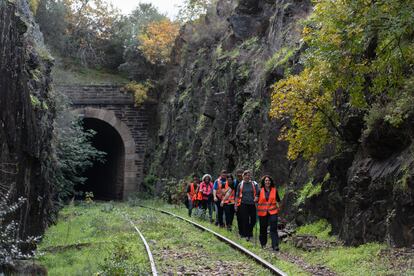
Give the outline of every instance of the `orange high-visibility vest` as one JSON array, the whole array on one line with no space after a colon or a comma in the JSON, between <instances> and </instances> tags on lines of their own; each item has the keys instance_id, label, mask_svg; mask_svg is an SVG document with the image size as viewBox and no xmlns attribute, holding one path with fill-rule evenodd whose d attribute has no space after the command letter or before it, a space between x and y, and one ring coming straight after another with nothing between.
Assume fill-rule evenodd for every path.
<instances>
[{"instance_id":1,"label":"orange high-visibility vest","mask_svg":"<svg viewBox=\"0 0 414 276\"><path fill-rule=\"evenodd\" d=\"M194 186L194 183L190 183L190 190L189 195L192 199L193 202L196 198L196 194Z\"/></svg>"},{"instance_id":2,"label":"orange high-visibility vest","mask_svg":"<svg viewBox=\"0 0 414 276\"><path fill-rule=\"evenodd\" d=\"M240 184L239 195L238 194L237 204L235 205L239 206L241 205L242 195L243 188L244 182L243 180ZM250 183L252 183L252 187L254 195L254 198L256 198L256 189L253 181Z\"/></svg>"},{"instance_id":3,"label":"orange high-visibility vest","mask_svg":"<svg viewBox=\"0 0 414 276\"><path fill-rule=\"evenodd\" d=\"M235 191L236 190L232 189L231 193L227 200L226 200L222 203L227 204L234 204L235 200ZM226 195L229 189L230 189L228 184L228 180L227 182L226 180L225 191L224 195Z\"/></svg>"},{"instance_id":4,"label":"orange high-visibility vest","mask_svg":"<svg viewBox=\"0 0 414 276\"><path fill-rule=\"evenodd\" d=\"M218 189L216 190L216 194L217 198L221 200L224 196L226 194L222 192L222 183L219 177L217 180L216 179L218 185ZM226 180L226 184L227 186L227 182Z\"/></svg>"},{"instance_id":5,"label":"orange high-visibility vest","mask_svg":"<svg viewBox=\"0 0 414 276\"><path fill-rule=\"evenodd\" d=\"M274 215L278 213L278 211L276 199L276 188L272 187L270 191L270 192L268 200L266 200L265 193L265 188L262 188L262 189L259 196L259 200L257 206L257 212L258 216L266 216L268 212L270 215Z\"/></svg>"},{"instance_id":6,"label":"orange high-visibility vest","mask_svg":"<svg viewBox=\"0 0 414 276\"><path fill-rule=\"evenodd\" d=\"M199 184L196 191L196 200L201 201L203 199L202 192L200 190L200 184Z\"/></svg>"}]
</instances>

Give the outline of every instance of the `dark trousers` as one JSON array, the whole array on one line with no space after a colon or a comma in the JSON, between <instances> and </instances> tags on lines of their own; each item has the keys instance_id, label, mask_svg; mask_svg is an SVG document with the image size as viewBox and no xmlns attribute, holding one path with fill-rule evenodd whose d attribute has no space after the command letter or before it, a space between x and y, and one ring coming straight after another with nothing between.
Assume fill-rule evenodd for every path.
<instances>
[{"instance_id":1,"label":"dark trousers","mask_svg":"<svg viewBox=\"0 0 414 276\"><path fill-rule=\"evenodd\" d=\"M217 201L215 202L216 206L217 214L217 218L216 225L224 226L223 218L223 214L224 208L220 206L221 201Z\"/></svg>"},{"instance_id":2,"label":"dark trousers","mask_svg":"<svg viewBox=\"0 0 414 276\"><path fill-rule=\"evenodd\" d=\"M259 239L262 246L265 246L267 242L267 231L269 225L270 227L270 235L272 243L272 248L278 248L279 244L279 239L277 230L278 220L278 214L272 215L271 216L268 212L266 216L260 216L259 218L260 228L260 232Z\"/></svg>"},{"instance_id":3,"label":"dark trousers","mask_svg":"<svg viewBox=\"0 0 414 276\"><path fill-rule=\"evenodd\" d=\"M209 199L205 200L205 199L201 201L201 207L204 211L205 213L207 208L208 209L210 221L212 221L212 214L213 210L212 205L212 201Z\"/></svg>"},{"instance_id":4,"label":"dark trousers","mask_svg":"<svg viewBox=\"0 0 414 276\"><path fill-rule=\"evenodd\" d=\"M240 213L240 208L238 208L236 215L237 222L239 234L242 237L244 237L242 233L242 221Z\"/></svg>"},{"instance_id":5,"label":"dark trousers","mask_svg":"<svg viewBox=\"0 0 414 276\"><path fill-rule=\"evenodd\" d=\"M194 207L194 202L191 200L189 200L188 203L188 214L191 218L192 211Z\"/></svg>"},{"instance_id":6,"label":"dark trousers","mask_svg":"<svg viewBox=\"0 0 414 276\"><path fill-rule=\"evenodd\" d=\"M234 209L234 204L225 204L223 208L224 208L225 217L226 225L228 229L231 229L232 224L234 217L235 210Z\"/></svg>"},{"instance_id":7,"label":"dark trousers","mask_svg":"<svg viewBox=\"0 0 414 276\"><path fill-rule=\"evenodd\" d=\"M242 203L238 208L238 214L237 214L240 220L240 226L239 231L241 236L244 237L253 237L253 229L256 222L256 209L255 205L244 204Z\"/></svg>"}]
</instances>

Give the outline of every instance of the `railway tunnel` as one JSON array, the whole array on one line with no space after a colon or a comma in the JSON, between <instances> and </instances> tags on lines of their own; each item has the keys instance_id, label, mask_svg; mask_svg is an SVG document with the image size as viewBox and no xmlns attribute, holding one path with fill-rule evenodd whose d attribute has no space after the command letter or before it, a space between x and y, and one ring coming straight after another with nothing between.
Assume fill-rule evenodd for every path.
<instances>
[{"instance_id":1,"label":"railway tunnel","mask_svg":"<svg viewBox=\"0 0 414 276\"><path fill-rule=\"evenodd\" d=\"M97 132L92 142L96 148L107 153L105 164L96 163L83 174L88 179L82 187L76 187L78 191L90 191L94 193L94 199L105 200L125 200L139 193L143 180L143 171L145 150L148 138L148 106L144 105L140 107L136 107L133 95L124 91L123 85L58 85L57 89L62 93L67 96L71 104L72 113L81 118L86 129L91 129Z\"/></svg>"},{"instance_id":2,"label":"railway tunnel","mask_svg":"<svg viewBox=\"0 0 414 276\"><path fill-rule=\"evenodd\" d=\"M78 191L87 192L93 192L95 200L122 200L124 176L125 154L125 148L121 137L115 128L106 122L95 118L83 118L83 126L85 130L92 130L96 133L92 139L92 143L95 148L106 153L103 162L94 162L93 166L86 170L84 175L87 179L84 185L79 185Z\"/></svg>"}]
</instances>

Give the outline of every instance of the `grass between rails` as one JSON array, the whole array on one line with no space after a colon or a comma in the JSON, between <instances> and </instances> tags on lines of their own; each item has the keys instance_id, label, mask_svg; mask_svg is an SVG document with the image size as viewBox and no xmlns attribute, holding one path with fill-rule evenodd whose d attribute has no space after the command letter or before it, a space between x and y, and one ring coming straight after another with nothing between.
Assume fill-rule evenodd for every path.
<instances>
[{"instance_id":1,"label":"grass between rails","mask_svg":"<svg viewBox=\"0 0 414 276\"><path fill-rule=\"evenodd\" d=\"M370 243L355 247L336 246L310 252L295 248L290 242L281 244L281 251L283 251L300 257L310 264L315 265L324 265L340 275L414 275L414 271L412 270L401 272L397 272L392 269L391 261L380 256L380 251L389 247L384 244L374 243ZM261 249L258 242L256 246L250 242L238 238L236 230L229 232L200 219L193 218L191 219L204 225L242 245L286 272L290 275L303 275L303 272L290 264L280 260L267 250ZM298 229L298 232L302 234L310 234L318 236L318 238L330 241L335 240L335 237L328 235L331 226L323 221L319 221L314 224L304 226ZM162 202L146 201L145 205L170 211L187 218L187 211L184 206L174 206L166 204ZM232 223L235 225L237 219Z\"/></svg>"},{"instance_id":2,"label":"grass between rails","mask_svg":"<svg viewBox=\"0 0 414 276\"><path fill-rule=\"evenodd\" d=\"M184 274L201 275L233 274L254 275L269 275L269 272L245 256L218 240L210 234L201 231L184 222L175 219L143 208L127 206L123 203L92 203L66 207L60 212L58 223L47 230L38 251L37 262L45 266L48 270L49 275L150 275L150 269L146 253L141 241L133 228L121 215L127 213L144 235L153 252L158 271L163 274L172 273L176 275Z\"/></svg>"},{"instance_id":3,"label":"grass between rails","mask_svg":"<svg viewBox=\"0 0 414 276\"><path fill-rule=\"evenodd\" d=\"M197 229L187 223L157 212L137 207L129 207L127 210L133 220L143 233L149 243L155 259L157 267L159 273L171 275L265 275L269 275L269 271L255 263L249 258L220 241L210 234Z\"/></svg>"},{"instance_id":4,"label":"grass between rails","mask_svg":"<svg viewBox=\"0 0 414 276\"><path fill-rule=\"evenodd\" d=\"M47 268L49 275L136 275L148 274L150 270L144 248L139 238L128 223L120 216L116 209L106 208L107 204L83 204L79 206L66 207L60 213L60 217L58 223L47 230L43 239L38 249L38 262Z\"/></svg>"},{"instance_id":5,"label":"grass between rails","mask_svg":"<svg viewBox=\"0 0 414 276\"><path fill-rule=\"evenodd\" d=\"M193 217L191 219L227 237L243 246L271 263L289 275L308 275L308 274L293 264L277 258L275 254L269 251L261 249L258 240L256 246L251 242L247 242L246 240L238 238L236 232L237 234L237 230L235 226L232 233L226 230L215 226L207 222ZM166 210L182 216L187 218L187 210L183 207L175 206L166 204L161 201L141 201L143 205ZM284 250L284 245L282 244L281 250ZM233 224L236 225L236 217ZM193 226L189 225L190 227L194 228ZM267 276L269 273L267 271ZM257 227L257 231L259 230Z\"/></svg>"}]
</instances>

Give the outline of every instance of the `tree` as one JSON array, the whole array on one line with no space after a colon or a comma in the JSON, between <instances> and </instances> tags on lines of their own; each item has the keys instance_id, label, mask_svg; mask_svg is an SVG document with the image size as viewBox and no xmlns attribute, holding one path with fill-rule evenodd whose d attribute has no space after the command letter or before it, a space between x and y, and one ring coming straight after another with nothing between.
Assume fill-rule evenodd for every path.
<instances>
[{"instance_id":1,"label":"tree","mask_svg":"<svg viewBox=\"0 0 414 276\"><path fill-rule=\"evenodd\" d=\"M403 1L395 0L387 1L321 0L314 6L314 12L306 23L303 32L303 38L308 47L302 58L305 70L296 76L290 76L274 85L270 116L279 119L290 118L291 126L283 129L279 138L289 142L289 158L294 159L301 154L308 159L312 159L329 143L343 140L337 111L352 107L369 113L372 106L397 101L402 97L407 82L412 78L414 59L414 1ZM383 114L385 119L387 114Z\"/></svg>"},{"instance_id":2,"label":"tree","mask_svg":"<svg viewBox=\"0 0 414 276\"><path fill-rule=\"evenodd\" d=\"M149 23L145 30L142 34L137 37L140 42L139 49L143 52L144 56L153 64L166 64L170 59L170 54L179 30L179 25L165 18L164 20L156 22Z\"/></svg>"},{"instance_id":3,"label":"tree","mask_svg":"<svg viewBox=\"0 0 414 276\"><path fill-rule=\"evenodd\" d=\"M141 3L129 16L127 20L127 24L124 30L128 35L124 45L125 45L123 55L124 63L119 66L118 70L127 74L129 79L137 81L144 81L152 78L155 73L155 66L148 61L139 48L141 42L136 38L143 33L148 24L166 19L167 19L165 15L160 14L158 10L151 4L147 4Z\"/></svg>"},{"instance_id":4,"label":"tree","mask_svg":"<svg viewBox=\"0 0 414 276\"><path fill-rule=\"evenodd\" d=\"M182 6L181 4L178 14L177 21L184 23L190 21L194 21L201 17L201 16L206 14L209 7L213 6L216 2L215 0L185 0L183 4Z\"/></svg>"},{"instance_id":5,"label":"tree","mask_svg":"<svg viewBox=\"0 0 414 276\"><path fill-rule=\"evenodd\" d=\"M62 56L76 58L82 65L97 66L105 63L107 51L113 56L115 48L120 54L116 55L122 57L124 38L119 38L124 19L116 9L103 0L41 0L36 18L45 37L46 43L51 46L53 50ZM114 44L115 42L116 47L108 47L108 44Z\"/></svg>"},{"instance_id":6,"label":"tree","mask_svg":"<svg viewBox=\"0 0 414 276\"><path fill-rule=\"evenodd\" d=\"M132 45L137 46L137 38L145 29L150 23L167 19L165 15L159 13L156 7L149 3L140 3L136 9L130 14L128 19L129 23L128 28L129 26L129 40L126 46Z\"/></svg>"}]
</instances>

